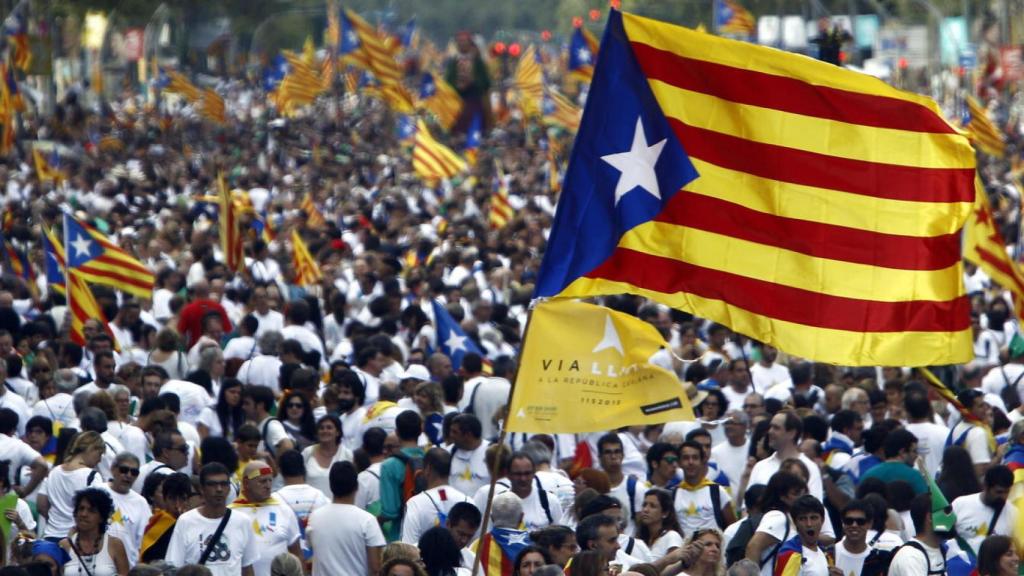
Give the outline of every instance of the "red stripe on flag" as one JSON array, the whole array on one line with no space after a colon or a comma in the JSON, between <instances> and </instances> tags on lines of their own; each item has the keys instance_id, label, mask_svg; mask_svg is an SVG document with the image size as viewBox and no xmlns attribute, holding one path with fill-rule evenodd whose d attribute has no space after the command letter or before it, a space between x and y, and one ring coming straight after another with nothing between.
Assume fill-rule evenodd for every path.
<instances>
[{"instance_id":1,"label":"red stripe on flag","mask_svg":"<svg viewBox=\"0 0 1024 576\"><path fill-rule=\"evenodd\" d=\"M821 328L860 332L954 332L969 328L970 302L966 295L947 302L919 301L881 302L828 295L754 279L619 247L607 260L585 276L632 284L637 287L669 294L683 292L726 302L752 313L784 321Z\"/></svg>"},{"instance_id":2,"label":"red stripe on flag","mask_svg":"<svg viewBox=\"0 0 1024 576\"><path fill-rule=\"evenodd\" d=\"M779 181L852 193L870 197L919 202L973 202L975 170L910 167L856 160L750 141L743 138L687 125L670 116L669 121L684 148L689 155L721 167Z\"/></svg>"},{"instance_id":3,"label":"red stripe on flag","mask_svg":"<svg viewBox=\"0 0 1024 576\"><path fill-rule=\"evenodd\" d=\"M678 192L655 220L680 225L817 257L881 267L908 270L942 270L960 261L960 233L933 237L917 237L888 234L772 215L719 199L689 192Z\"/></svg>"},{"instance_id":4,"label":"red stripe on flag","mask_svg":"<svg viewBox=\"0 0 1024 576\"><path fill-rule=\"evenodd\" d=\"M805 82L801 80L733 67L678 55L634 41L632 47L638 62L648 78L662 81L677 87L715 96L738 103L867 126L922 132L956 134L956 130L934 112L919 104L899 99L859 93Z\"/></svg>"}]
</instances>

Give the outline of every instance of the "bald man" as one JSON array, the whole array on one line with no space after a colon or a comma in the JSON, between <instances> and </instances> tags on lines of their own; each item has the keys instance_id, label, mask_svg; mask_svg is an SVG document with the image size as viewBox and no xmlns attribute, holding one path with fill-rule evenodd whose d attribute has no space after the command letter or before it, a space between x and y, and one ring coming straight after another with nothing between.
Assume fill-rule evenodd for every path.
<instances>
[{"instance_id":1,"label":"bald man","mask_svg":"<svg viewBox=\"0 0 1024 576\"><path fill-rule=\"evenodd\" d=\"M252 526L257 547L260 552L260 559L253 564L254 576L269 576L273 559L281 553L288 552L300 560L303 558L300 541L300 526L296 515L288 504L272 495L272 487L274 475L272 468L265 461L255 460L249 462L243 469L242 479L243 493L230 507L235 509L242 508L254 519Z\"/></svg>"}]
</instances>

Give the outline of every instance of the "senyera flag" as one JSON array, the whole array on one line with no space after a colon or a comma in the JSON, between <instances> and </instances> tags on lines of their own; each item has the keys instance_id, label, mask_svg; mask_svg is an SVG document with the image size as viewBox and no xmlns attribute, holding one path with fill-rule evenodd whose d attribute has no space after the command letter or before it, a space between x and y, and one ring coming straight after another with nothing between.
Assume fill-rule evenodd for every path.
<instances>
[{"instance_id":1,"label":"senyera flag","mask_svg":"<svg viewBox=\"0 0 1024 576\"><path fill-rule=\"evenodd\" d=\"M932 100L898 90L872 78L808 58L612 11L536 288L536 297L579 297L623 293L639 294L714 321L799 356L842 365L927 365L961 363L973 359L968 302L962 283L959 232L974 203L975 157L967 139L945 120Z\"/></svg>"}]
</instances>

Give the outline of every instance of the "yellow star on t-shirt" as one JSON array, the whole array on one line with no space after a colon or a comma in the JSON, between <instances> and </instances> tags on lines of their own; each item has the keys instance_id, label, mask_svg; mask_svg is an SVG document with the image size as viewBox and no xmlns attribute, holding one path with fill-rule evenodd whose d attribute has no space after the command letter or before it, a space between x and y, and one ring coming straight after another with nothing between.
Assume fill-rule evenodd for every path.
<instances>
[{"instance_id":1,"label":"yellow star on t-shirt","mask_svg":"<svg viewBox=\"0 0 1024 576\"><path fill-rule=\"evenodd\" d=\"M461 476L461 480L462 479L466 481L470 481L472 479L472 475L471 468L467 467L464 471Z\"/></svg>"},{"instance_id":2,"label":"yellow star on t-shirt","mask_svg":"<svg viewBox=\"0 0 1024 576\"><path fill-rule=\"evenodd\" d=\"M116 509L111 518L111 523L115 524L124 525L124 519L120 509Z\"/></svg>"},{"instance_id":3,"label":"yellow star on t-shirt","mask_svg":"<svg viewBox=\"0 0 1024 576\"><path fill-rule=\"evenodd\" d=\"M263 532L259 523L256 519L253 519L252 526L255 534L259 536L262 536Z\"/></svg>"},{"instance_id":4,"label":"yellow star on t-shirt","mask_svg":"<svg viewBox=\"0 0 1024 576\"><path fill-rule=\"evenodd\" d=\"M690 516L697 516L697 508L694 502L691 502L688 509L687 510L687 515Z\"/></svg>"},{"instance_id":5,"label":"yellow star on t-shirt","mask_svg":"<svg viewBox=\"0 0 1024 576\"><path fill-rule=\"evenodd\" d=\"M978 527L976 532L978 536L982 536L983 537L988 535L988 528L987 523L983 523Z\"/></svg>"}]
</instances>

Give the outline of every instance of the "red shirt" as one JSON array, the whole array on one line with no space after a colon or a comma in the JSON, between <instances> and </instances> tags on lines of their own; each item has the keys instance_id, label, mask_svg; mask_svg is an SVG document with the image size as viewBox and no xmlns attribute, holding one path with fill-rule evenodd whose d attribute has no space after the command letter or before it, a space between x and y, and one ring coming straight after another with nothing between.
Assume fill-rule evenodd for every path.
<instances>
[{"instance_id":1,"label":"red shirt","mask_svg":"<svg viewBox=\"0 0 1024 576\"><path fill-rule=\"evenodd\" d=\"M177 326L179 333L188 338L188 344L186 349L191 349L202 335L202 319L209 312L217 312L221 319L225 333L232 332L232 325L223 307L217 302L211 299L199 299L186 304L182 309Z\"/></svg>"}]
</instances>

